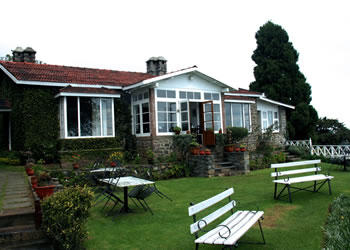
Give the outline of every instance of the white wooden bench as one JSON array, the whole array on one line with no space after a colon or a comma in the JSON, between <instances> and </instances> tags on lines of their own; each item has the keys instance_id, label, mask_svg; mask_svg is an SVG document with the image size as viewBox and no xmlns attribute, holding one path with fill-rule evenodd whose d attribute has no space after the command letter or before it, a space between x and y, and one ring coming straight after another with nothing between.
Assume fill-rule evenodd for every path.
<instances>
[{"instance_id":1,"label":"white wooden bench","mask_svg":"<svg viewBox=\"0 0 350 250\"><path fill-rule=\"evenodd\" d=\"M291 162L285 163L271 164L271 168L276 170L270 175L275 178L272 183L275 183L274 199L279 199L285 196L289 195L289 202L292 202L291 194L303 190L313 192L318 192L322 186L328 182L329 192L331 196L331 187L330 182L333 176L323 175L325 174L319 174L319 171L321 171L321 167L318 167L317 164L321 163L321 160L310 160L308 161L303 161ZM292 186L294 183L313 182L312 186L308 186L303 188ZM291 170L284 171L280 171L280 169L284 169L288 167L295 167L306 166L309 165L314 165L314 167L308 168L299 168ZM284 186L282 190L277 195L277 190L279 184ZM290 178L289 175L295 175L299 175L296 177ZM288 194L282 195L287 188ZM290 188L296 189L297 191L291 192ZM309 175L312 171L315 174ZM302 175L306 173L307 175ZM316 187L319 185L318 189Z\"/></svg>"},{"instance_id":2,"label":"white wooden bench","mask_svg":"<svg viewBox=\"0 0 350 250\"><path fill-rule=\"evenodd\" d=\"M263 241L264 242L256 242L256 244L265 244L265 240L260 221L263 217L264 211L235 211L233 214L233 209L236 205L236 202L231 199L230 195L234 193L233 187L223 192L216 195L215 196L196 204L190 203L191 206L188 208L189 216L193 216L193 224L190 225L191 234L195 234L196 249L198 250L199 244L218 244L230 247L232 249L233 246L238 246L238 240L258 221ZM230 201L224 206L209 214L201 219L197 220L196 214L208 208L221 201L226 198ZM232 215L219 224L214 228L208 231L204 231L204 228L212 222L228 212L230 210ZM199 232L206 232L200 236L199 237Z\"/></svg>"}]
</instances>

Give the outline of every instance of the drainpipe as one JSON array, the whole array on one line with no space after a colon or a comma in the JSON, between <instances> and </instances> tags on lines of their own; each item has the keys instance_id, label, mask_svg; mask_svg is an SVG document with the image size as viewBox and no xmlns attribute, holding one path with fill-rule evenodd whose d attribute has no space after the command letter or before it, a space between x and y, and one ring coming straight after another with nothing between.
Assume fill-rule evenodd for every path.
<instances>
[{"instance_id":1,"label":"drainpipe","mask_svg":"<svg viewBox=\"0 0 350 250\"><path fill-rule=\"evenodd\" d=\"M11 136L11 122L9 118L9 151L13 150L12 149Z\"/></svg>"}]
</instances>

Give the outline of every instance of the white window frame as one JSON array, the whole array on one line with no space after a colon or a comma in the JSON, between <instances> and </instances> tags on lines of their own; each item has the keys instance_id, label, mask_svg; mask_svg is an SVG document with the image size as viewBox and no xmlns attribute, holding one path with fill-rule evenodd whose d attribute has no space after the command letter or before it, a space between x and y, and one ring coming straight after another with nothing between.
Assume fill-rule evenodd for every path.
<instances>
[{"instance_id":1,"label":"white window frame","mask_svg":"<svg viewBox=\"0 0 350 250\"><path fill-rule=\"evenodd\" d=\"M149 89L141 91L133 93L132 92L131 101L131 105L132 125L132 133L137 137L146 136L150 136L151 128L151 119L150 114L151 114L150 110L149 93ZM149 120L150 132L147 133L143 133L143 120L142 105L146 103L148 103L149 113L148 111L149 116ZM136 134L135 122L134 115L135 117L134 110L134 106L137 105L139 106L140 114L140 133L138 134ZM141 93L142 95L142 100L139 100L138 97ZM145 93L147 93L147 97L145 100ZM135 101L135 96L137 97L137 101Z\"/></svg>"},{"instance_id":2,"label":"white window frame","mask_svg":"<svg viewBox=\"0 0 350 250\"><path fill-rule=\"evenodd\" d=\"M156 129L156 135L164 136L169 135L174 135L174 133L172 132L158 132L158 102L175 102L176 104L176 108L177 118L176 122L177 126L182 127L181 121L180 102L184 102L184 101L200 103L204 102L209 100L204 100L204 93L218 94L219 96L219 100L212 100L214 105L215 104L219 104L220 110L220 128L224 127L223 126L222 108L221 96L221 92L212 90L187 89L181 88L154 88L155 104L156 119L155 123ZM199 92L200 94L201 99L180 99L180 91L187 92ZM157 97L157 90L168 90L175 91L176 93L176 98ZM186 133L186 131L181 131L182 135ZM217 131L214 132L218 132L218 129Z\"/></svg>"},{"instance_id":3,"label":"white window frame","mask_svg":"<svg viewBox=\"0 0 350 250\"><path fill-rule=\"evenodd\" d=\"M77 98L77 102L78 124L78 136L68 136L68 128L67 107L67 96L63 96L62 95L63 101L60 101L60 112L62 112L62 108L64 113L63 117L60 113L60 126L64 125L64 129L63 131L61 127L60 129L61 131L60 135L62 139L72 139L93 138L108 138L115 137L115 124L114 103L114 98L108 97L86 96L87 95L81 96L73 96L68 96L69 97L75 97ZM100 126L101 136L81 136L80 125L80 97L99 98L100 104ZM103 128L102 123L103 119L102 104L102 99L111 99L112 101L112 106L111 110L112 114L112 135L103 136L102 133Z\"/></svg>"},{"instance_id":4,"label":"white window frame","mask_svg":"<svg viewBox=\"0 0 350 250\"><path fill-rule=\"evenodd\" d=\"M261 114L261 128L262 132L266 132L266 129L273 125L273 129L272 132L275 133L279 133L280 131L279 111L277 107L277 109L271 109L265 108L260 110ZM269 121L269 112L273 113L272 114L272 125ZM264 128L264 121L266 121L268 127ZM266 114L266 118L264 118L264 114ZM277 118L275 118L275 114L277 114ZM275 124L277 121L277 126L275 126Z\"/></svg>"},{"instance_id":5,"label":"white window frame","mask_svg":"<svg viewBox=\"0 0 350 250\"><path fill-rule=\"evenodd\" d=\"M248 132L252 132L252 126L251 109L251 104L255 102L249 101L233 101L225 100L225 105L227 104L231 105L232 104L239 104L243 105L244 104L248 104L249 121L250 125L248 131ZM242 105L242 111L243 111L241 115L242 120L243 124L243 128L245 128L245 124L244 109ZM233 116L232 105L230 110L231 112L230 117L231 115L231 126L233 126ZM224 115L226 116L226 114ZM226 119L226 117L224 118Z\"/></svg>"}]
</instances>

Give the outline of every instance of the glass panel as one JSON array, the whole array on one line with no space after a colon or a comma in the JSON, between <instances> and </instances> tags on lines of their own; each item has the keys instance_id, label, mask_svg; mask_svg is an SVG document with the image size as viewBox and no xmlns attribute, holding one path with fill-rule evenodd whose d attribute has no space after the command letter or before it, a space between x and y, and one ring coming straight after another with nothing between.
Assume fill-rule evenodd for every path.
<instances>
[{"instance_id":1,"label":"glass panel","mask_svg":"<svg viewBox=\"0 0 350 250\"><path fill-rule=\"evenodd\" d=\"M204 93L204 99L207 100L211 100L211 93Z\"/></svg>"},{"instance_id":2,"label":"glass panel","mask_svg":"<svg viewBox=\"0 0 350 250\"><path fill-rule=\"evenodd\" d=\"M244 127L248 129L249 131L250 129L250 124L249 109L249 104L245 104L243 105L244 111L243 110L244 114Z\"/></svg>"},{"instance_id":3,"label":"glass panel","mask_svg":"<svg viewBox=\"0 0 350 250\"><path fill-rule=\"evenodd\" d=\"M182 122L187 121L188 121L188 112L182 112L181 115L181 120Z\"/></svg>"},{"instance_id":4,"label":"glass panel","mask_svg":"<svg viewBox=\"0 0 350 250\"><path fill-rule=\"evenodd\" d=\"M136 102L137 100L137 96L135 94L133 97L133 101Z\"/></svg>"},{"instance_id":5,"label":"glass panel","mask_svg":"<svg viewBox=\"0 0 350 250\"><path fill-rule=\"evenodd\" d=\"M168 118L168 122L176 122L177 118L176 120L176 113L169 113Z\"/></svg>"},{"instance_id":6,"label":"glass panel","mask_svg":"<svg viewBox=\"0 0 350 250\"><path fill-rule=\"evenodd\" d=\"M163 112L165 113L161 112L158 112L158 121L162 122L165 121L166 123L167 119L167 113Z\"/></svg>"},{"instance_id":7,"label":"glass panel","mask_svg":"<svg viewBox=\"0 0 350 250\"><path fill-rule=\"evenodd\" d=\"M140 124L137 124L135 127L135 132L136 134L140 134L141 133L140 130Z\"/></svg>"},{"instance_id":8,"label":"glass panel","mask_svg":"<svg viewBox=\"0 0 350 250\"><path fill-rule=\"evenodd\" d=\"M212 113L211 112L209 113L205 113L205 121L211 121L212 119Z\"/></svg>"},{"instance_id":9,"label":"glass panel","mask_svg":"<svg viewBox=\"0 0 350 250\"><path fill-rule=\"evenodd\" d=\"M143 114L142 117L143 123L148 123L149 121L149 113L145 113L147 114Z\"/></svg>"},{"instance_id":10,"label":"glass panel","mask_svg":"<svg viewBox=\"0 0 350 250\"><path fill-rule=\"evenodd\" d=\"M166 102L157 102L157 107L158 111L164 111L165 113L166 109Z\"/></svg>"},{"instance_id":11,"label":"glass panel","mask_svg":"<svg viewBox=\"0 0 350 250\"><path fill-rule=\"evenodd\" d=\"M187 105L187 104L188 103L185 102L181 103L181 111L187 111L188 110Z\"/></svg>"},{"instance_id":12,"label":"glass panel","mask_svg":"<svg viewBox=\"0 0 350 250\"><path fill-rule=\"evenodd\" d=\"M274 119L278 119L278 113L276 112L274 112Z\"/></svg>"},{"instance_id":13,"label":"glass panel","mask_svg":"<svg viewBox=\"0 0 350 250\"><path fill-rule=\"evenodd\" d=\"M143 124L143 133L149 133L150 131L150 124L149 123L147 124Z\"/></svg>"},{"instance_id":14,"label":"glass panel","mask_svg":"<svg viewBox=\"0 0 350 250\"><path fill-rule=\"evenodd\" d=\"M102 135L105 136L109 136L113 135L113 130L112 111L112 99L101 99L102 107Z\"/></svg>"},{"instance_id":15,"label":"glass panel","mask_svg":"<svg viewBox=\"0 0 350 250\"><path fill-rule=\"evenodd\" d=\"M150 111L149 110L148 103L143 103L142 106L142 113L146 113Z\"/></svg>"},{"instance_id":16,"label":"glass panel","mask_svg":"<svg viewBox=\"0 0 350 250\"><path fill-rule=\"evenodd\" d=\"M267 112L263 111L265 112L262 112L263 115L263 119L267 119Z\"/></svg>"},{"instance_id":17,"label":"glass panel","mask_svg":"<svg viewBox=\"0 0 350 250\"><path fill-rule=\"evenodd\" d=\"M180 99L186 99L186 92L182 91L180 91Z\"/></svg>"},{"instance_id":18,"label":"glass panel","mask_svg":"<svg viewBox=\"0 0 350 250\"><path fill-rule=\"evenodd\" d=\"M168 132L173 132L173 129L176 125L176 123L169 123L168 127L169 126L168 128Z\"/></svg>"},{"instance_id":19,"label":"glass panel","mask_svg":"<svg viewBox=\"0 0 350 250\"><path fill-rule=\"evenodd\" d=\"M194 99L193 92L187 92L187 99Z\"/></svg>"},{"instance_id":20,"label":"glass panel","mask_svg":"<svg viewBox=\"0 0 350 250\"><path fill-rule=\"evenodd\" d=\"M220 117L220 113L214 113L214 121L220 121L221 120Z\"/></svg>"},{"instance_id":21,"label":"glass panel","mask_svg":"<svg viewBox=\"0 0 350 250\"><path fill-rule=\"evenodd\" d=\"M267 127L267 121L265 119L263 122L263 128L264 130L267 129L268 125Z\"/></svg>"},{"instance_id":22,"label":"glass panel","mask_svg":"<svg viewBox=\"0 0 350 250\"><path fill-rule=\"evenodd\" d=\"M220 98L219 99L219 94L218 93L214 93L212 94L213 100L219 100Z\"/></svg>"},{"instance_id":23,"label":"glass panel","mask_svg":"<svg viewBox=\"0 0 350 250\"><path fill-rule=\"evenodd\" d=\"M280 122L276 121L274 123L274 130L279 130L279 123Z\"/></svg>"},{"instance_id":24,"label":"glass panel","mask_svg":"<svg viewBox=\"0 0 350 250\"><path fill-rule=\"evenodd\" d=\"M164 98L166 98L166 90L162 90L158 89L157 92L157 97Z\"/></svg>"},{"instance_id":25,"label":"glass panel","mask_svg":"<svg viewBox=\"0 0 350 250\"><path fill-rule=\"evenodd\" d=\"M139 122L140 118L139 117L139 105L134 105L133 110L133 114L134 126L135 132L136 134L140 133L140 129Z\"/></svg>"},{"instance_id":26,"label":"glass panel","mask_svg":"<svg viewBox=\"0 0 350 250\"><path fill-rule=\"evenodd\" d=\"M170 98L176 98L176 91L171 90L167 90L167 97Z\"/></svg>"},{"instance_id":27,"label":"glass panel","mask_svg":"<svg viewBox=\"0 0 350 250\"><path fill-rule=\"evenodd\" d=\"M143 94L141 93L139 94L138 95L138 99L139 101L143 99Z\"/></svg>"},{"instance_id":28,"label":"glass panel","mask_svg":"<svg viewBox=\"0 0 350 250\"><path fill-rule=\"evenodd\" d=\"M148 91L147 93L146 91L144 94L144 99L148 99L149 95Z\"/></svg>"},{"instance_id":29,"label":"glass panel","mask_svg":"<svg viewBox=\"0 0 350 250\"><path fill-rule=\"evenodd\" d=\"M201 96L200 92L195 92L194 95L194 99L201 99Z\"/></svg>"},{"instance_id":30,"label":"glass panel","mask_svg":"<svg viewBox=\"0 0 350 250\"><path fill-rule=\"evenodd\" d=\"M232 104L233 123L233 126L236 127L243 127L242 120L242 105L240 104Z\"/></svg>"},{"instance_id":31,"label":"glass panel","mask_svg":"<svg viewBox=\"0 0 350 250\"><path fill-rule=\"evenodd\" d=\"M100 119L100 100L99 98L95 98L81 97L80 100L80 126L81 136L101 136Z\"/></svg>"},{"instance_id":32,"label":"glass panel","mask_svg":"<svg viewBox=\"0 0 350 250\"><path fill-rule=\"evenodd\" d=\"M214 112L220 112L220 104L215 104L213 105L214 107Z\"/></svg>"},{"instance_id":33,"label":"glass panel","mask_svg":"<svg viewBox=\"0 0 350 250\"><path fill-rule=\"evenodd\" d=\"M68 136L78 136L78 108L77 97L67 97L67 126Z\"/></svg>"},{"instance_id":34,"label":"glass panel","mask_svg":"<svg viewBox=\"0 0 350 250\"><path fill-rule=\"evenodd\" d=\"M158 132L167 132L167 123L158 123Z\"/></svg>"},{"instance_id":35,"label":"glass panel","mask_svg":"<svg viewBox=\"0 0 350 250\"><path fill-rule=\"evenodd\" d=\"M208 103L203 106L205 106L204 110L205 108L205 112L211 112L211 105L212 104Z\"/></svg>"},{"instance_id":36,"label":"glass panel","mask_svg":"<svg viewBox=\"0 0 350 250\"><path fill-rule=\"evenodd\" d=\"M226 123L226 127L231 126L232 126L231 113L231 105L232 104L228 103L223 104L225 105L225 111Z\"/></svg>"},{"instance_id":37,"label":"glass panel","mask_svg":"<svg viewBox=\"0 0 350 250\"><path fill-rule=\"evenodd\" d=\"M168 103L168 111L175 112L176 112L176 103L174 102L170 103Z\"/></svg>"},{"instance_id":38,"label":"glass panel","mask_svg":"<svg viewBox=\"0 0 350 250\"><path fill-rule=\"evenodd\" d=\"M207 129L212 128L212 122L207 122L206 121L205 126L206 131Z\"/></svg>"},{"instance_id":39,"label":"glass panel","mask_svg":"<svg viewBox=\"0 0 350 250\"><path fill-rule=\"evenodd\" d=\"M273 116L272 111L268 111L268 126L274 125L273 124Z\"/></svg>"},{"instance_id":40,"label":"glass panel","mask_svg":"<svg viewBox=\"0 0 350 250\"><path fill-rule=\"evenodd\" d=\"M183 122L182 125L182 131L186 131L189 130L188 123L189 122Z\"/></svg>"},{"instance_id":41,"label":"glass panel","mask_svg":"<svg viewBox=\"0 0 350 250\"><path fill-rule=\"evenodd\" d=\"M214 122L214 130L217 131L221 128L220 124L222 123L219 122Z\"/></svg>"}]
</instances>

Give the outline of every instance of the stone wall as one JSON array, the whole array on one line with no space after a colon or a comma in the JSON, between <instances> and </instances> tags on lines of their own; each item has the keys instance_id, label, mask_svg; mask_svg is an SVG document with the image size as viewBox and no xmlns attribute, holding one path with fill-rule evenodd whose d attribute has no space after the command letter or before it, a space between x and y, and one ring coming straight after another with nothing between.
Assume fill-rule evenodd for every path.
<instances>
[{"instance_id":1,"label":"stone wall","mask_svg":"<svg viewBox=\"0 0 350 250\"><path fill-rule=\"evenodd\" d=\"M246 152L224 152L224 157L226 160L227 161L231 162L232 166L236 168L235 169L241 172L247 173L250 171L249 164L249 154L246 150Z\"/></svg>"},{"instance_id":2,"label":"stone wall","mask_svg":"<svg viewBox=\"0 0 350 250\"><path fill-rule=\"evenodd\" d=\"M157 157L162 156L162 157L170 155L173 151L173 136L147 136L145 137L137 137L137 150L141 155L145 154L148 149L151 149L154 153L156 158Z\"/></svg>"},{"instance_id":3,"label":"stone wall","mask_svg":"<svg viewBox=\"0 0 350 250\"><path fill-rule=\"evenodd\" d=\"M191 155L188 162L191 170L191 176L202 177L209 177L209 172L215 168L214 160L214 156L212 155Z\"/></svg>"}]
</instances>

